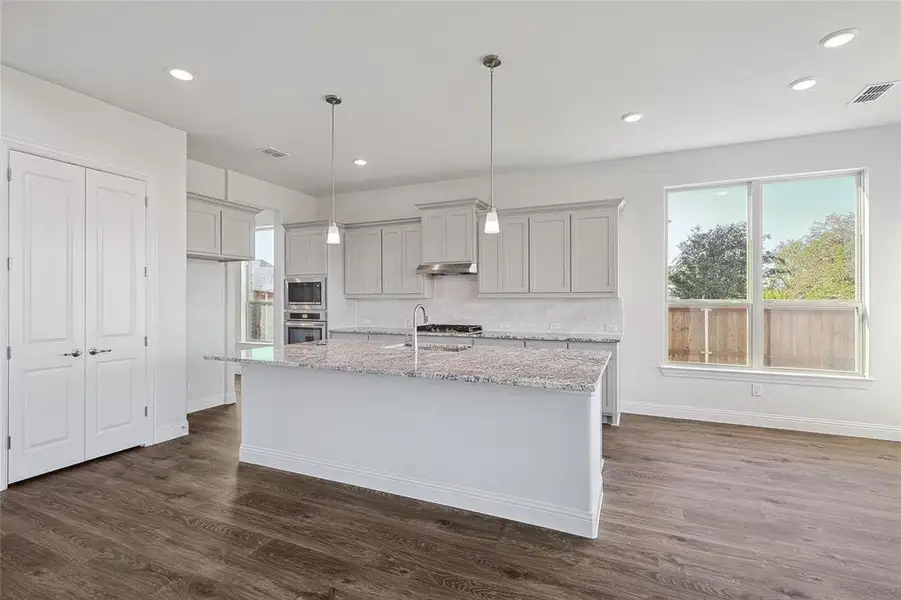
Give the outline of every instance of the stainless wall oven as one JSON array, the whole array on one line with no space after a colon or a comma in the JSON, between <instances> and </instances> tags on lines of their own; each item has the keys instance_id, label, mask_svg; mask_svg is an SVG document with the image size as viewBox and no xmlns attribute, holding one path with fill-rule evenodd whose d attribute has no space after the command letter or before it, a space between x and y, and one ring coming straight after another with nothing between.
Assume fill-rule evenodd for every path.
<instances>
[{"instance_id":1,"label":"stainless wall oven","mask_svg":"<svg viewBox=\"0 0 901 600\"><path fill-rule=\"evenodd\" d=\"M327 321L325 312L300 312L286 311L284 320L285 324L285 329L284 344L292 344L321 341L327 339Z\"/></svg>"},{"instance_id":2,"label":"stainless wall oven","mask_svg":"<svg viewBox=\"0 0 901 600\"><path fill-rule=\"evenodd\" d=\"M285 277L285 310L292 311L326 311L326 276L306 276L304 277Z\"/></svg>"}]
</instances>

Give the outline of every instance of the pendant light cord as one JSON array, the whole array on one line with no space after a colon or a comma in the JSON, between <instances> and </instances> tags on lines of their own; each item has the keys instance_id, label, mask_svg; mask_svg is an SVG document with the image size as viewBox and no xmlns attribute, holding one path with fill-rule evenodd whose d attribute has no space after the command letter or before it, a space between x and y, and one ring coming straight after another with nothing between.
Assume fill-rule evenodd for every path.
<instances>
[{"instance_id":1,"label":"pendant light cord","mask_svg":"<svg viewBox=\"0 0 901 600\"><path fill-rule=\"evenodd\" d=\"M494 211L494 70L493 66L490 70L490 200L491 210Z\"/></svg>"},{"instance_id":2,"label":"pendant light cord","mask_svg":"<svg viewBox=\"0 0 901 600\"><path fill-rule=\"evenodd\" d=\"M332 193L333 215L332 223L336 225L336 209L335 186L335 104L331 104L331 183Z\"/></svg>"}]
</instances>

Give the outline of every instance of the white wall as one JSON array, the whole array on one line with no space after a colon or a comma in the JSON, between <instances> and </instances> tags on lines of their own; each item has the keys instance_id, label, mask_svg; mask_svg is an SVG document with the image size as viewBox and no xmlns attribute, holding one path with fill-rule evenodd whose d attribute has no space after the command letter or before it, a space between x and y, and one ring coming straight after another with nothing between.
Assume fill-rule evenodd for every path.
<instances>
[{"instance_id":1,"label":"white wall","mask_svg":"<svg viewBox=\"0 0 901 600\"><path fill-rule=\"evenodd\" d=\"M620 350L621 398L626 411L874 436L901 440L901 371L896 343L901 336L901 265L901 125L624 159L542 171L499 175L496 180L496 202L501 208L530 206L625 197L619 232L623 339ZM663 362L666 326L664 316L664 187L671 186L850 168L869 168L870 210L870 258L871 376L876 380L868 390L765 384L763 398L751 398L748 382L664 378L657 367ZM475 197L487 199L488 178L464 179L339 195L337 219L347 223L418 216L414 203ZM368 301L358 306L357 322L369 313L380 320L402 323L409 317L410 302ZM502 307L519 318L538 309L509 299ZM329 217L330 202L320 199L318 218ZM468 315L477 316L488 304L470 304ZM459 294L452 283L435 294ZM540 324L547 315L533 317Z\"/></svg>"},{"instance_id":2,"label":"white wall","mask_svg":"<svg viewBox=\"0 0 901 600\"><path fill-rule=\"evenodd\" d=\"M153 405L154 440L158 442L187 432L185 413L186 384L185 367L186 348L185 331L186 214L185 207L186 173L186 136L184 132L3 66L0 75L3 91L3 112L2 135L5 142L25 142L39 146L49 154L65 154L96 168L110 168L144 177L148 180L148 239L152 247L148 253L150 298L148 325Z\"/></svg>"}]
</instances>

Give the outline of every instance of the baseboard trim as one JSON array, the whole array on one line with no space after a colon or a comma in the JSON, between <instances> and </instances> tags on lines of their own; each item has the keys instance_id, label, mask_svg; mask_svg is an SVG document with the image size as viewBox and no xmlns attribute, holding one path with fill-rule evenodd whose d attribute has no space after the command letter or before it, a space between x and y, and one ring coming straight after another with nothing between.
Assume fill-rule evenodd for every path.
<instances>
[{"instance_id":1,"label":"baseboard trim","mask_svg":"<svg viewBox=\"0 0 901 600\"><path fill-rule=\"evenodd\" d=\"M429 481L402 477L258 447L242 445L240 449L239 461L352 485L517 521L593 539L597 537L600 514L601 493L594 511L582 511L510 496L493 494L469 488L450 486Z\"/></svg>"},{"instance_id":2,"label":"baseboard trim","mask_svg":"<svg viewBox=\"0 0 901 600\"><path fill-rule=\"evenodd\" d=\"M901 427L848 421L780 415L761 413L654 403L634 402L623 402L622 409L625 413L681 419L780 429L894 441L901 441Z\"/></svg>"},{"instance_id":3,"label":"baseboard trim","mask_svg":"<svg viewBox=\"0 0 901 600\"><path fill-rule=\"evenodd\" d=\"M161 443L184 436L189 434L189 425L187 419L186 421L156 427L154 444Z\"/></svg>"},{"instance_id":4,"label":"baseboard trim","mask_svg":"<svg viewBox=\"0 0 901 600\"><path fill-rule=\"evenodd\" d=\"M202 397L188 400L187 405L187 413L191 413L203 410L217 406L221 406L229 403L228 396L225 394L213 394Z\"/></svg>"}]
</instances>

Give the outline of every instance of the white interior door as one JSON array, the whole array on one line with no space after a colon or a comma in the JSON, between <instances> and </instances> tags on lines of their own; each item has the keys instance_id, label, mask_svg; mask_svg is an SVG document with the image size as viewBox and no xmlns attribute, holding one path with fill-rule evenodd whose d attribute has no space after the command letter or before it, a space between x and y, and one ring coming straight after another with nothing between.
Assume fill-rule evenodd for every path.
<instances>
[{"instance_id":1,"label":"white interior door","mask_svg":"<svg viewBox=\"0 0 901 600\"><path fill-rule=\"evenodd\" d=\"M85 458L85 267L85 169L65 163L11 151L9 165L12 171L9 202L10 286L9 301L11 359L9 363L9 483L82 462Z\"/></svg>"},{"instance_id":2,"label":"white interior door","mask_svg":"<svg viewBox=\"0 0 901 600\"><path fill-rule=\"evenodd\" d=\"M145 352L144 340L145 332L145 182L87 169L86 190L86 350L82 359L85 365L85 452L87 460L145 443L147 437Z\"/></svg>"}]
</instances>

